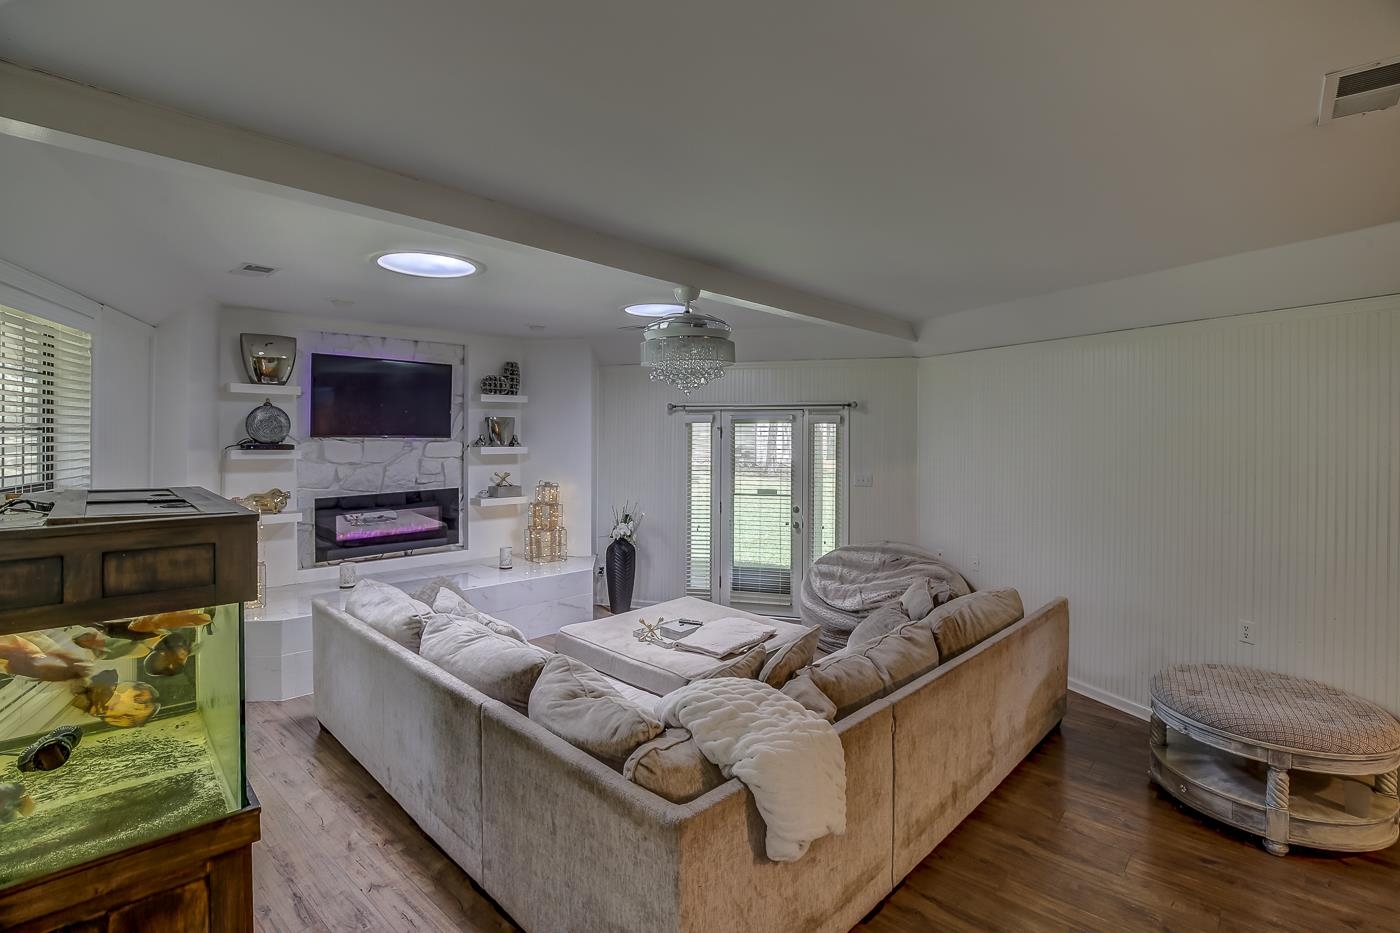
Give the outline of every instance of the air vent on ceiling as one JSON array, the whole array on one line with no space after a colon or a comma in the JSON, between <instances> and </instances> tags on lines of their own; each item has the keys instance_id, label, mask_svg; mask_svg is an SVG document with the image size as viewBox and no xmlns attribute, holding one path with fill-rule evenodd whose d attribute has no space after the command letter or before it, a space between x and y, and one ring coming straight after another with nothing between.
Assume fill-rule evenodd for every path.
<instances>
[{"instance_id":1,"label":"air vent on ceiling","mask_svg":"<svg viewBox=\"0 0 1400 933\"><path fill-rule=\"evenodd\" d=\"M1321 125L1337 118L1390 108L1400 104L1400 57L1374 63L1361 67L1330 73L1324 76L1323 91L1317 123Z\"/></svg>"},{"instance_id":2,"label":"air vent on ceiling","mask_svg":"<svg viewBox=\"0 0 1400 933\"><path fill-rule=\"evenodd\" d=\"M275 267L252 263L246 263L229 270L232 274L261 277L271 275L279 270Z\"/></svg>"}]
</instances>

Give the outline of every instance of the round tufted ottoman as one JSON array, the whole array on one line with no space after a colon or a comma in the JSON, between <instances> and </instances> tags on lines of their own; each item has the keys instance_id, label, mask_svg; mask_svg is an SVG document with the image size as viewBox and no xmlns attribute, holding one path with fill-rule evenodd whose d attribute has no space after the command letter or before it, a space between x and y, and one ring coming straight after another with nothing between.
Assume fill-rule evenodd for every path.
<instances>
[{"instance_id":1,"label":"round tufted ottoman","mask_svg":"<svg viewBox=\"0 0 1400 933\"><path fill-rule=\"evenodd\" d=\"M1217 664L1197 664L1170 667L1152 678L1151 778L1184 804L1264 838L1265 849L1276 855L1286 855L1289 844L1344 851L1372 851L1392 845L1400 834L1400 801L1397 797L1397 771L1400 767L1400 722L1381 706L1316 681L1245 667Z\"/></svg>"}]
</instances>

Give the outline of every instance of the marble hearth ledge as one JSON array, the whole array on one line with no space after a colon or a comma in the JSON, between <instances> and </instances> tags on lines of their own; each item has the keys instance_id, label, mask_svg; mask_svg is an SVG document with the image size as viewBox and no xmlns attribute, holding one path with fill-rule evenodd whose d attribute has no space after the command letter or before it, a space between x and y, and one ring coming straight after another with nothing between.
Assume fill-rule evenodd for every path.
<instances>
[{"instance_id":1,"label":"marble hearth ledge","mask_svg":"<svg viewBox=\"0 0 1400 933\"><path fill-rule=\"evenodd\" d=\"M375 579L413 592L426 582L441 577L450 580L477 607L520 628L530 639L556 632L563 625L592 618L595 563L593 557L572 557L557 563L537 564L517 559L514 569L500 570L492 559L428 563L414 567L375 572L374 561L356 564L358 579ZM245 610L245 663L247 700L283 700L311 693L311 602L325 597L342 609L353 589L339 589L336 579L269 587L265 608Z\"/></svg>"}]
</instances>

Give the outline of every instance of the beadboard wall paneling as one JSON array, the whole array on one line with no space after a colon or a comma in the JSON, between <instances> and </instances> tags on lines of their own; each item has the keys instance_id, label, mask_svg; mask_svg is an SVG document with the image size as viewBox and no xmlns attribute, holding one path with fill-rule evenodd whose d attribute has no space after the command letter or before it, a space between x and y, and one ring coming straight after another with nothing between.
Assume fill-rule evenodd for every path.
<instances>
[{"instance_id":1,"label":"beadboard wall paneling","mask_svg":"<svg viewBox=\"0 0 1400 933\"><path fill-rule=\"evenodd\" d=\"M1400 298L1392 297L936 357L919 361L920 541L944 553L979 586L1015 585L1029 607L1064 594L1071 605L1071 679L1080 689L1143 714L1152 672L1169 663L1207 661L1243 663L1318 678L1400 710ZM1257 625L1257 646L1239 643L1239 623L1246 618Z\"/></svg>"},{"instance_id":2,"label":"beadboard wall paneling","mask_svg":"<svg viewBox=\"0 0 1400 933\"><path fill-rule=\"evenodd\" d=\"M850 541L913 540L917 527L915 479L917 362L913 358L736 364L721 380L695 393L689 401L696 403L776 403L807 401L858 401L849 429L850 473L871 472L874 485L850 488L849 521ZM635 501L646 514L638 542L638 568L634 600L639 604L674 598L683 594L684 488L686 473L683 415L667 415L667 403L687 401L679 392L652 381L639 365L600 367L597 424L596 550L600 555L607 546L613 506Z\"/></svg>"}]
</instances>

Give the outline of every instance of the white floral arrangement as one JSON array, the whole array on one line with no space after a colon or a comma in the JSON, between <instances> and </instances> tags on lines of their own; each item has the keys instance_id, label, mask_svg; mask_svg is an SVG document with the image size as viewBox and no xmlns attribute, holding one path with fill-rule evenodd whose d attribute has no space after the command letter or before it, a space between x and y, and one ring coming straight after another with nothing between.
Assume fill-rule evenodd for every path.
<instances>
[{"instance_id":1,"label":"white floral arrangement","mask_svg":"<svg viewBox=\"0 0 1400 933\"><path fill-rule=\"evenodd\" d=\"M620 509L615 507L613 511L613 527L610 532L610 539L615 540L625 540L635 545L635 534L640 521L645 517L645 513L639 513L635 504L624 504Z\"/></svg>"}]
</instances>

